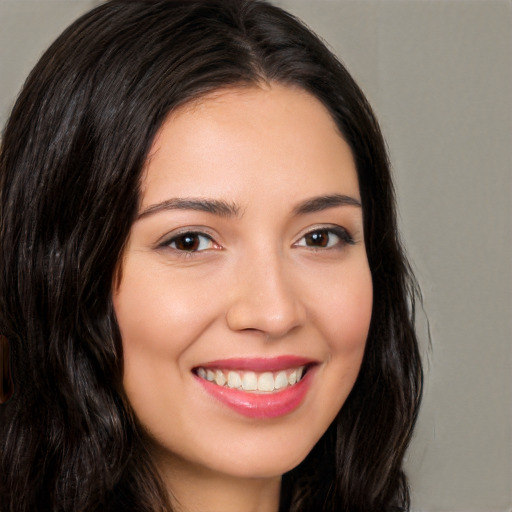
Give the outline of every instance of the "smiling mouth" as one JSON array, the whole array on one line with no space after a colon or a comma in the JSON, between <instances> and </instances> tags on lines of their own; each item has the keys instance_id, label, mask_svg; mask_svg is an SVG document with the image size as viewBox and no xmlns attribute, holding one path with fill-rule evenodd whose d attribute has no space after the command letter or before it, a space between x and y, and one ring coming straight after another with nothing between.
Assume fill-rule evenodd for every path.
<instances>
[{"instance_id":1,"label":"smiling mouth","mask_svg":"<svg viewBox=\"0 0 512 512\"><path fill-rule=\"evenodd\" d=\"M286 416L301 406L312 384L319 362L308 358L293 355L270 358L236 358L213 361L196 367L192 370L197 382L201 384L204 390L217 401L225 405L239 414L252 419L270 419Z\"/></svg>"},{"instance_id":2,"label":"smiling mouth","mask_svg":"<svg viewBox=\"0 0 512 512\"><path fill-rule=\"evenodd\" d=\"M293 386L300 382L307 372L309 365L303 365L295 367L272 372L268 371L261 372L234 370L229 369L197 367L194 372L199 378L221 387L240 390L252 393L271 393L284 390Z\"/></svg>"}]
</instances>

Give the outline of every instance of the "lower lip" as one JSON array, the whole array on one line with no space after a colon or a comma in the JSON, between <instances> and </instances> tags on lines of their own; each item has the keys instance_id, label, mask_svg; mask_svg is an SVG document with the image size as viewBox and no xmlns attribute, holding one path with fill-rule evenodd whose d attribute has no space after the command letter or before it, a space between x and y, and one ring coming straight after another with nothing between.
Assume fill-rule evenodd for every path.
<instances>
[{"instance_id":1,"label":"lower lip","mask_svg":"<svg viewBox=\"0 0 512 512\"><path fill-rule=\"evenodd\" d=\"M310 369L298 383L283 390L270 393L253 393L235 389L219 386L211 382L196 376L197 380L210 395L230 408L238 413L247 417L262 419L274 418L286 415L298 408L302 402L311 384L313 369Z\"/></svg>"}]
</instances>

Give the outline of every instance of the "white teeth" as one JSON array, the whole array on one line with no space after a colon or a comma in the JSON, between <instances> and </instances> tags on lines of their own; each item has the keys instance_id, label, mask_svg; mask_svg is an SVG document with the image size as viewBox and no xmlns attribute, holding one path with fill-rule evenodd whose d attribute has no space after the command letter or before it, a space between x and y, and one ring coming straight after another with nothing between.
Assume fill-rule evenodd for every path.
<instances>
[{"instance_id":1,"label":"white teeth","mask_svg":"<svg viewBox=\"0 0 512 512\"><path fill-rule=\"evenodd\" d=\"M275 389L280 389L285 388L288 384L288 379L285 371L280 371L277 375L275 379Z\"/></svg>"},{"instance_id":2,"label":"white teeth","mask_svg":"<svg viewBox=\"0 0 512 512\"><path fill-rule=\"evenodd\" d=\"M292 386L301 380L304 370L304 366L293 369L283 370L276 372L265 372L258 374L252 371L242 371L213 369L199 367L196 372L198 377L214 383L220 386L225 386L231 389L241 389L245 391L251 391L270 392L283 389L289 386Z\"/></svg>"},{"instance_id":3,"label":"white teeth","mask_svg":"<svg viewBox=\"0 0 512 512\"><path fill-rule=\"evenodd\" d=\"M247 372L243 375L242 382L242 388L246 391L254 391L258 389L258 380L256 374L253 372Z\"/></svg>"},{"instance_id":4,"label":"white teeth","mask_svg":"<svg viewBox=\"0 0 512 512\"><path fill-rule=\"evenodd\" d=\"M214 379L217 385L221 386L225 386L223 385L226 384L226 379L223 372L221 370L217 370L215 373L215 379Z\"/></svg>"},{"instance_id":5,"label":"white teeth","mask_svg":"<svg viewBox=\"0 0 512 512\"><path fill-rule=\"evenodd\" d=\"M227 384L229 388L239 389L242 385L242 381L240 376L237 372L231 371L230 371L228 375L228 376Z\"/></svg>"},{"instance_id":6,"label":"white teeth","mask_svg":"<svg viewBox=\"0 0 512 512\"><path fill-rule=\"evenodd\" d=\"M258 379L258 390L261 391L273 391L274 389L274 378L271 372L266 372L262 374L261 374Z\"/></svg>"}]
</instances>

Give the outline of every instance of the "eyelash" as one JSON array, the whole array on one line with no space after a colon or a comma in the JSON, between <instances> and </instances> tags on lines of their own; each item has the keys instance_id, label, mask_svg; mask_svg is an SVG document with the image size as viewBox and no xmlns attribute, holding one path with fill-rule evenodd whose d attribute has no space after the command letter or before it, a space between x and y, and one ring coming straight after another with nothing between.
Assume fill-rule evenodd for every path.
<instances>
[{"instance_id":1,"label":"eyelash","mask_svg":"<svg viewBox=\"0 0 512 512\"><path fill-rule=\"evenodd\" d=\"M164 241L159 247L170 248L177 252L188 256L195 253L204 251L212 247L205 248L201 248L201 243L200 239L208 240L208 244L214 245L218 247L211 236L205 233L198 231L186 231L173 236L173 237ZM185 240L188 239L199 243L199 247L193 247L190 249L180 248L175 245L181 241L187 243ZM175 247L172 247L174 243Z\"/></svg>"},{"instance_id":2,"label":"eyelash","mask_svg":"<svg viewBox=\"0 0 512 512\"><path fill-rule=\"evenodd\" d=\"M347 245L354 245L355 241L346 229L339 226L330 226L328 227L321 227L313 229L305 233L298 241L293 244L294 247L305 247L316 251L341 249ZM210 235L199 231L186 231L173 236L169 239L167 239L158 246L160 248L169 248L184 256L189 256L213 248L221 248ZM314 236L318 236L318 241L325 244L317 246L313 245L308 245L308 241L315 241ZM193 245L189 249L185 248L180 248L175 245L180 242ZM216 247L205 247L201 248L201 239L207 240L207 244ZM332 234L339 240L330 246ZM327 235L327 239L321 238ZM306 243L300 243L303 239ZM188 237L189 241L185 241Z\"/></svg>"},{"instance_id":3,"label":"eyelash","mask_svg":"<svg viewBox=\"0 0 512 512\"><path fill-rule=\"evenodd\" d=\"M330 250L341 249L347 245L354 245L355 243L353 238L346 229L339 226L329 226L327 227L319 227L311 230L304 234L293 246L307 247L314 250ZM310 241L316 235L320 235L324 236L327 235L326 246L321 246L307 245L308 236ZM338 242L333 245L327 246L331 241L331 234L338 238ZM303 240L307 241L303 244L298 242Z\"/></svg>"}]
</instances>

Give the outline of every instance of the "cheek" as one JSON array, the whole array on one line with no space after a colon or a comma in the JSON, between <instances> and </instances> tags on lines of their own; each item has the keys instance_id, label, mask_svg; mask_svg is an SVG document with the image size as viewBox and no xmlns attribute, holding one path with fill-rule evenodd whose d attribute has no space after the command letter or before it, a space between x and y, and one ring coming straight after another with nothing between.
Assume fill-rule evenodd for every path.
<instances>
[{"instance_id":1,"label":"cheek","mask_svg":"<svg viewBox=\"0 0 512 512\"><path fill-rule=\"evenodd\" d=\"M316 301L324 307L317 313L319 317L317 323L323 331L324 335L330 346L333 355L339 353L349 356L354 353L355 358L364 351L372 314L373 300L373 289L371 272L365 262L351 267L350 272L344 272L342 276L337 279L332 279L324 283L324 289L328 292Z\"/></svg>"},{"instance_id":2,"label":"cheek","mask_svg":"<svg viewBox=\"0 0 512 512\"><path fill-rule=\"evenodd\" d=\"M329 348L329 357L326 365L322 370L322 376L325 380L326 390L324 401L328 401L329 414L328 423L332 421L341 408L356 381L362 363L372 314L373 294L372 277L367 265L357 265L338 279L325 282L325 290L329 290L329 294L317 303L326 305L318 313L317 323Z\"/></svg>"},{"instance_id":3,"label":"cheek","mask_svg":"<svg viewBox=\"0 0 512 512\"><path fill-rule=\"evenodd\" d=\"M190 279L180 279L179 275L168 273L160 270L155 272L150 269L146 272L132 271L127 267L122 282L113 299L116 315L121 331L125 353L137 348L151 349L146 351L148 356L156 352L168 353L171 346L177 354L186 348L208 324L211 310L214 305L211 300L207 300L210 294L191 285Z\"/></svg>"},{"instance_id":4,"label":"cheek","mask_svg":"<svg viewBox=\"0 0 512 512\"><path fill-rule=\"evenodd\" d=\"M184 355L210 324L215 316L213 308L218 307L214 302L206 299L212 293L198 293L197 287L190 286L190 279L182 279L174 272L172 279L165 277L171 273L140 266L134 270L129 265L133 262L128 262L123 273L123 279L113 298L114 308L121 333L123 347L124 373L123 381L126 393L136 410L148 408L159 396L154 391L162 382L166 382L166 389L158 392L165 394L167 390L176 390L182 378L189 372ZM147 271L139 271L143 267Z\"/></svg>"}]
</instances>

